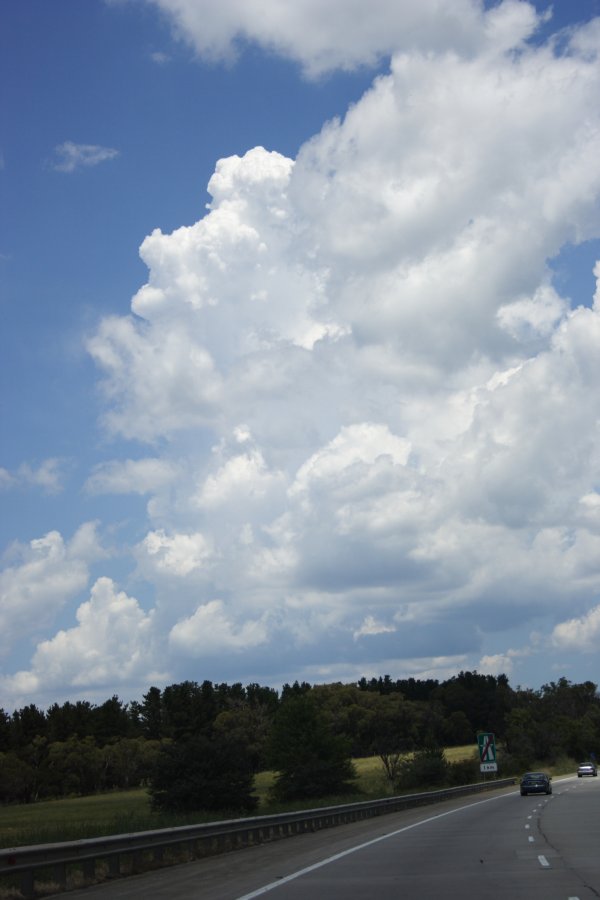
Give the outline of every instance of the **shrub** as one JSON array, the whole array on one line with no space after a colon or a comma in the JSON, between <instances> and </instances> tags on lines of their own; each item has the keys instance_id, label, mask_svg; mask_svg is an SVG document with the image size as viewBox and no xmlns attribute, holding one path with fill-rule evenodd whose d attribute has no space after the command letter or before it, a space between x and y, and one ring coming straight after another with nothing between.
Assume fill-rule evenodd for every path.
<instances>
[{"instance_id":1,"label":"shrub","mask_svg":"<svg viewBox=\"0 0 600 900\"><path fill-rule=\"evenodd\" d=\"M445 757L444 750L436 746L431 746L415 752L412 756L405 759L400 763L396 787L402 789L425 789L438 787L447 783L449 765Z\"/></svg>"},{"instance_id":2,"label":"shrub","mask_svg":"<svg viewBox=\"0 0 600 900\"><path fill-rule=\"evenodd\" d=\"M447 785L454 786L473 784L482 780L478 759L466 759L447 764Z\"/></svg>"}]
</instances>

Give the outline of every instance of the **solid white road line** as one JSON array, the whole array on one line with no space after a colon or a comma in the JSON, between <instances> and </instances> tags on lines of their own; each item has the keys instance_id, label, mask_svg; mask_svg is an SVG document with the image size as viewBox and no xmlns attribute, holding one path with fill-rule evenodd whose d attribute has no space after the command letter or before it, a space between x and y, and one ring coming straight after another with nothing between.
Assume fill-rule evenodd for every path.
<instances>
[{"instance_id":1,"label":"solid white road line","mask_svg":"<svg viewBox=\"0 0 600 900\"><path fill-rule=\"evenodd\" d=\"M238 898L236 900L249 900L271 891L284 884L354 853L400 834L429 823L461 812L476 806L500 800L513 794L505 794L498 797L494 797L472 803L462 807L432 816L420 821L361 844L286 876Z\"/></svg>"}]
</instances>

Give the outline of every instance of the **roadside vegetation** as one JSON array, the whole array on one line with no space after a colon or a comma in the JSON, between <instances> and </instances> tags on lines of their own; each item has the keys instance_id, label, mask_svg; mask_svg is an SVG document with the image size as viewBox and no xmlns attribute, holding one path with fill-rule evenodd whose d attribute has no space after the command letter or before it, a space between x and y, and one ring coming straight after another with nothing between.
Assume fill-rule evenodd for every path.
<instances>
[{"instance_id":1,"label":"roadside vegetation","mask_svg":"<svg viewBox=\"0 0 600 900\"><path fill-rule=\"evenodd\" d=\"M555 775L573 771L577 762L594 756L600 751L600 699L594 683L574 684L563 678L534 691L511 688L506 677L463 672L446 682L380 679L315 686L295 683L279 692L255 684L247 686L188 682L149 690L140 703L125 704L115 696L98 707L85 702L56 704L44 712L31 705L10 714L0 710L0 843L3 847L145 830L226 818L361 800L482 780L477 753L477 732L494 731L499 752L499 776L517 775L527 769L542 769Z\"/></svg>"},{"instance_id":2,"label":"roadside vegetation","mask_svg":"<svg viewBox=\"0 0 600 900\"><path fill-rule=\"evenodd\" d=\"M1 805L0 810L0 846L4 847L88 838L109 834L116 834L178 826L214 820L221 817L207 811L170 813L153 809L147 787L132 790L105 792L91 796L46 800L35 803ZM274 771L262 771L255 776L254 791L259 801L255 814L262 815L273 814L287 810L378 798L390 792L380 758L374 757L353 760L356 771L356 792L351 795L333 795L320 798L309 804L304 801L283 803L272 799L272 789L277 777ZM454 760L473 758L476 751L472 745L448 749L447 755Z\"/></svg>"},{"instance_id":3,"label":"roadside vegetation","mask_svg":"<svg viewBox=\"0 0 600 900\"><path fill-rule=\"evenodd\" d=\"M73 840L199 823L227 817L226 812L219 816L209 812L167 813L152 808L147 787L132 790L105 792L97 795L0 806L0 847L7 847ZM298 809L380 798L393 793L379 757L373 756L353 760L357 775L356 780L357 792L349 797L345 795L323 797L309 804L304 801L283 803L272 800L272 788L277 778L274 771L261 771L255 777L254 791L258 798L257 815L265 815ZM477 767L477 750L472 744L446 748L445 755L449 763L469 762ZM576 760L562 758L553 766L533 763L532 770L543 769L553 776L572 774L576 767ZM503 772L502 777L512 774L520 774Z\"/></svg>"}]
</instances>

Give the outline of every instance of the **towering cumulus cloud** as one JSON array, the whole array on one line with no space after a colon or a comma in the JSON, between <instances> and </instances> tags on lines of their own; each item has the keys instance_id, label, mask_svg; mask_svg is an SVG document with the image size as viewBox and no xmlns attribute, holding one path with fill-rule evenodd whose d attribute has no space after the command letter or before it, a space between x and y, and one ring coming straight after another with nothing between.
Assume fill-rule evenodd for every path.
<instances>
[{"instance_id":1,"label":"towering cumulus cloud","mask_svg":"<svg viewBox=\"0 0 600 900\"><path fill-rule=\"evenodd\" d=\"M548 262L565 244L597 236L600 180L598 29L595 23L544 45L530 41L538 20L528 4L505 3L488 13L467 4L463 28L435 29L424 13L399 40L390 68L342 120L329 122L292 160L260 147L219 162L208 187L213 199L204 218L167 236L156 230L141 246L150 277L132 301L133 317L106 319L89 347L105 376L107 426L130 438L167 441L170 470L178 473L174 490L158 493L148 507L160 525L161 553L149 537L138 548L138 563L147 578L160 584L158 604L178 652L208 660L226 650L242 670L307 665L351 672L385 659L453 657L482 652L482 634L549 615L556 622L575 606L585 612L600 579L590 560L600 550L596 497L600 367L599 307L574 307L552 287ZM226 50L237 33L288 51L314 71L334 35L321 32L322 47L285 30L251 34L240 10L224 7L241 19L210 46ZM191 17L198 4L164 3L189 39L205 50ZM375 52L349 34L339 51L351 65ZM179 565L166 565L165 547Z\"/></svg>"},{"instance_id":2,"label":"towering cumulus cloud","mask_svg":"<svg viewBox=\"0 0 600 900\"><path fill-rule=\"evenodd\" d=\"M541 21L530 4L508 0L487 12L476 2L406 4L371 2L368 22L340 13L340 2L275 5L228 3L154 0L198 54L219 59L253 41L298 61L311 78L332 67L351 68L391 54L390 66L341 120L330 121L290 159L262 146L219 161L208 186L212 203L195 224L166 234L155 230L141 245L149 279L133 298L131 316L105 318L89 343L105 393L104 425L112 434L150 444L158 458L145 462L143 484L149 495L146 535L134 548L138 576L157 591L152 618L142 615L127 598L132 625L153 633L171 677L189 674L192 659L207 677L277 679L350 677L385 671L444 676L466 666L510 669L522 656L575 643L600 591L600 294L577 306L553 284L549 263L565 246L600 236L600 28L597 20L544 42L535 37ZM107 462L94 476L94 490L123 484L132 460ZM522 626L538 635L520 646L510 646L512 630Z\"/></svg>"}]
</instances>

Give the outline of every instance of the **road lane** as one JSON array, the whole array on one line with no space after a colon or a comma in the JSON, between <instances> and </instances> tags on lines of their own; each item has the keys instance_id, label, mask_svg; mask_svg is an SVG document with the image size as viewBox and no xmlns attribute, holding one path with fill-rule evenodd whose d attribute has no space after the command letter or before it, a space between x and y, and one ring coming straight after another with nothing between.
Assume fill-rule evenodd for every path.
<instances>
[{"instance_id":1,"label":"road lane","mask_svg":"<svg viewBox=\"0 0 600 900\"><path fill-rule=\"evenodd\" d=\"M389 835L387 839L375 842L276 884L266 885L260 890L243 895L242 900L251 900L272 891L273 900L297 900L308 897L350 900L366 900L375 896L380 900L401 896L409 898L464 898L471 895L492 900L586 900L600 895L600 869L597 850L597 825L593 825L585 843L580 840L587 823L594 823L598 816L599 792L586 794L586 804L572 801L582 798L581 784L576 795L567 796L573 785L556 782L556 796L549 798L511 796L501 804L474 803L458 811L433 817ZM572 839L568 822L576 824L577 839ZM561 852L563 842L571 857L567 859ZM550 816L547 832L544 827L546 815Z\"/></svg>"},{"instance_id":2,"label":"road lane","mask_svg":"<svg viewBox=\"0 0 600 900\"><path fill-rule=\"evenodd\" d=\"M173 867L110 881L81 890L69 891L69 900L199 900L231 900L272 881L278 881L287 875L404 826L427 818L436 812L459 808L473 801L472 797L451 799L441 804L410 809L315 832L310 832ZM514 788L503 788L485 795L490 798L514 792Z\"/></svg>"},{"instance_id":3,"label":"road lane","mask_svg":"<svg viewBox=\"0 0 600 900\"><path fill-rule=\"evenodd\" d=\"M239 900L267 895L268 900L303 900L307 897L331 900L386 900L392 898L423 900L464 898L476 893L478 900L596 900L600 895L600 870L597 823L600 806L600 784L571 779L554 781L554 797L521 797L515 789L499 791L481 800L465 799L396 814L278 842L70 893L71 900L212 900Z\"/></svg>"},{"instance_id":4,"label":"road lane","mask_svg":"<svg viewBox=\"0 0 600 900\"><path fill-rule=\"evenodd\" d=\"M540 820L540 830L553 853L559 855L564 866L577 873L584 882L594 887L597 892L596 896L600 896L600 889L598 873L600 865L600 777L576 779L562 784L559 792L570 795L561 799L561 803L550 806Z\"/></svg>"}]
</instances>

